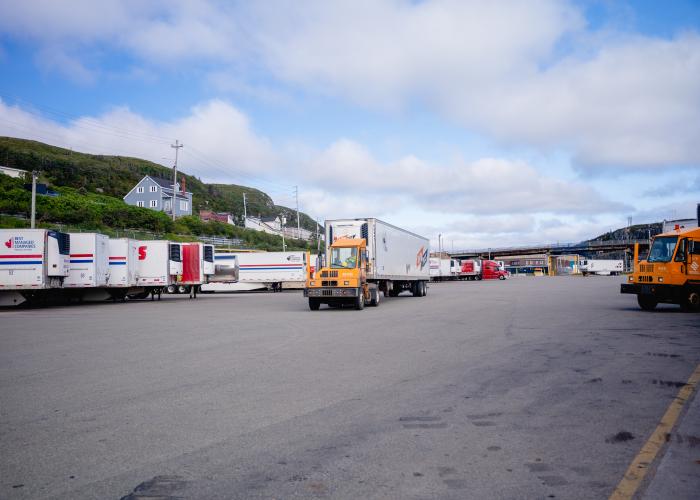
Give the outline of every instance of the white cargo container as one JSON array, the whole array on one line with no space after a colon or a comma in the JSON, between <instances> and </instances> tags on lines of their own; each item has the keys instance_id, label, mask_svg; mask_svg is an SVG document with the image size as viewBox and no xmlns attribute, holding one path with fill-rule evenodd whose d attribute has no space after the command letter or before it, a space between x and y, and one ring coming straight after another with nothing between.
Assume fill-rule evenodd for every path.
<instances>
[{"instance_id":1,"label":"white cargo container","mask_svg":"<svg viewBox=\"0 0 700 500\"><path fill-rule=\"evenodd\" d=\"M429 240L423 237L374 218L328 220L325 224L326 255L330 255L330 245L340 238L364 238L367 243L367 255L368 261L367 282L376 283L379 289L390 295L395 295L404 290L413 290L419 296L424 294L425 283L430 279L429 250Z\"/></svg>"},{"instance_id":2,"label":"white cargo container","mask_svg":"<svg viewBox=\"0 0 700 500\"><path fill-rule=\"evenodd\" d=\"M177 276L182 275L182 256L180 243L175 243L164 240L143 240L138 242L137 252L138 256L137 261L137 286L153 290L159 290L169 285L177 283Z\"/></svg>"},{"instance_id":3,"label":"white cargo container","mask_svg":"<svg viewBox=\"0 0 700 500\"><path fill-rule=\"evenodd\" d=\"M71 250L70 255L70 271L64 282L64 288L97 288L106 286L109 272L109 263L108 236L97 233L70 233Z\"/></svg>"},{"instance_id":4,"label":"white cargo container","mask_svg":"<svg viewBox=\"0 0 700 500\"><path fill-rule=\"evenodd\" d=\"M108 243L109 257L108 255L109 271L107 285L110 288L128 288L137 286L137 275L138 243L136 240L125 238L120 238L116 239L109 239Z\"/></svg>"},{"instance_id":5,"label":"white cargo container","mask_svg":"<svg viewBox=\"0 0 700 500\"><path fill-rule=\"evenodd\" d=\"M589 274L602 275L618 275L623 273L624 269L624 264L622 260L604 260L584 259L579 261L579 270L584 276Z\"/></svg>"},{"instance_id":6,"label":"white cargo container","mask_svg":"<svg viewBox=\"0 0 700 500\"><path fill-rule=\"evenodd\" d=\"M61 288L70 268L70 236L65 233L42 229L0 229L0 293L0 305L16 305L24 302L25 298L39 294L41 290Z\"/></svg>"}]
</instances>

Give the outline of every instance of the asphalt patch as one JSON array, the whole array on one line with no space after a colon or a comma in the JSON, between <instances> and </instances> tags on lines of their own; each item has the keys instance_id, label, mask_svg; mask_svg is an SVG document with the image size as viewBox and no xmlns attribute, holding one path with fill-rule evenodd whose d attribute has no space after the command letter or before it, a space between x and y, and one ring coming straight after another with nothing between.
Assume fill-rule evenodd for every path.
<instances>
[{"instance_id":1,"label":"asphalt patch","mask_svg":"<svg viewBox=\"0 0 700 500\"><path fill-rule=\"evenodd\" d=\"M605 441L608 443L617 443L629 441L635 439L635 436L631 433L627 431L621 431L616 434L607 438Z\"/></svg>"}]
</instances>

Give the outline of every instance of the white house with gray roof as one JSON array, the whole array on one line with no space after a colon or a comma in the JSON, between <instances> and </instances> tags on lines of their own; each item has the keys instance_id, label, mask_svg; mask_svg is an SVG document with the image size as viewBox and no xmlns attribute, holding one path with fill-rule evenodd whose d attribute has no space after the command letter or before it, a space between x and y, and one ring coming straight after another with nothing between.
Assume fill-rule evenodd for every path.
<instances>
[{"instance_id":1,"label":"white house with gray roof","mask_svg":"<svg viewBox=\"0 0 700 500\"><path fill-rule=\"evenodd\" d=\"M173 185L172 180L157 177L145 176L123 198L126 203L130 205L161 211L172 215L173 205ZM176 217L181 216L192 215L192 193L185 190L185 180L183 176L180 184L176 186L175 200L174 207Z\"/></svg>"}]
</instances>

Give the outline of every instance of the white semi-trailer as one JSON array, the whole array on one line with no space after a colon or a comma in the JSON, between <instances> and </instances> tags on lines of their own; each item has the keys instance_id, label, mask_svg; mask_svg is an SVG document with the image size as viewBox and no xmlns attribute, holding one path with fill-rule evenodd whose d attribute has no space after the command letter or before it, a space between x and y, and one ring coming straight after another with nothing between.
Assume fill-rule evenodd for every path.
<instances>
[{"instance_id":1,"label":"white semi-trailer","mask_svg":"<svg viewBox=\"0 0 700 500\"><path fill-rule=\"evenodd\" d=\"M209 284L202 286L202 291L209 292L246 291L268 289L279 290L283 288L295 287L302 288L305 282L309 265L313 265L307 252L299 251L289 252L255 252L215 253L215 262L218 274L219 267L229 263L236 266L238 271L238 279L234 282L230 280L223 281L216 278L212 279Z\"/></svg>"},{"instance_id":2,"label":"white semi-trailer","mask_svg":"<svg viewBox=\"0 0 700 500\"><path fill-rule=\"evenodd\" d=\"M453 259L442 257L429 257L430 271L430 277L431 281L444 281L454 279L455 275L453 272Z\"/></svg>"},{"instance_id":3,"label":"white semi-trailer","mask_svg":"<svg viewBox=\"0 0 700 500\"><path fill-rule=\"evenodd\" d=\"M137 298L146 298L149 293L160 296L164 289L171 285L176 285L178 276L182 275L183 268L181 244L163 240L140 240L137 249L138 256L137 261L137 286L143 290L133 296Z\"/></svg>"},{"instance_id":4,"label":"white semi-trailer","mask_svg":"<svg viewBox=\"0 0 700 500\"><path fill-rule=\"evenodd\" d=\"M362 309L366 303L377 307L381 294L395 296L408 289L416 298L427 294L427 283L430 279L429 252L429 240L423 237L374 218L353 219L327 220L325 224L326 257L323 267L307 280L304 295L309 298L309 308L316 311L324 302L330 306L338 306L348 303L354 304L356 309Z\"/></svg>"},{"instance_id":5,"label":"white semi-trailer","mask_svg":"<svg viewBox=\"0 0 700 500\"><path fill-rule=\"evenodd\" d=\"M622 260L604 260L584 259L579 261L579 271L585 276L589 274L600 275L619 275L623 273L624 269L624 264Z\"/></svg>"},{"instance_id":6,"label":"white semi-trailer","mask_svg":"<svg viewBox=\"0 0 700 500\"><path fill-rule=\"evenodd\" d=\"M119 298L124 300L130 289L135 288L137 284L138 250L138 241L126 238L110 238L108 242L108 276L107 285L110 295L115 299Z\"/></svg>"},{"instance_id":7,"label":"white semi-trailer","mask_svg":"<svg viewBox=\"0 0 700 500\"><path fill-rule=\"evenodd\" d=\"M43 229L0 229L0 305L17 305L27 300L39 299L45 296L49 290L62 288L70 269L70 236L65 233Z\"/></svg>"},{"instance_id":8,"label":"white semi-trailer","mask_svg":"<svg viewBox=\"0 0 700 500\"><path fill-rule=\"evenodd\" d=\"M109 251L108 244L109 238L105 235L94 233L70 233L71 248L70 257L70 271L64 282L64 288L98 288L107 286L109 271Z\"/></svg>"}]
</instances>

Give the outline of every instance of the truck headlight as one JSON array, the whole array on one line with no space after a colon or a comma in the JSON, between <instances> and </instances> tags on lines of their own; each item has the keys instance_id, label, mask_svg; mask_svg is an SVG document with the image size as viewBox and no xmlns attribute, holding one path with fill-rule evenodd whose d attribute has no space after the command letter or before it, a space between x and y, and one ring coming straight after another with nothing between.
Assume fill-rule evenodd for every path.
<instances>
[{"instance_id":1,"label":"truck headlight","mask_svg":"<svg viewBox=\"0 0 700 500\"><path fill-rule=\"evenodd\" d=\"M658 277L658 282L663 283L664 279L663 281L663 277Z\"/></svg>"},{"instance_id":2,"label":"truck headlight","mask_svg":"<svg viewBox=\"0 0 700 500\"><path fill-rule=\"evenodd\" d=\"M634 281L634 277L635 276L631 275L628 277L628 281L632 282Z\"/></svg>"},{"instance_id":3,"label":"truck headlight","mask_svg":"<svg viewBox=\"0 0 700 500\"><path fill-rule=\"evenodd\" d=\"M347 286L349 285L349 281L344 281L344 285Z\"/></svg>"},{"instance_id":4,"label":"truck headlight","mask_svg":"<svg viewBox=\"0 0 700 500\"><path fill-rule=\"evenodd\" d=\"M316 285L315 281L310 281L310 286L315 287L313 286L317 286Z\"/></svg>"}]
</instances>

